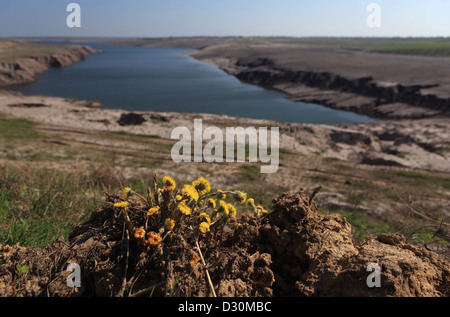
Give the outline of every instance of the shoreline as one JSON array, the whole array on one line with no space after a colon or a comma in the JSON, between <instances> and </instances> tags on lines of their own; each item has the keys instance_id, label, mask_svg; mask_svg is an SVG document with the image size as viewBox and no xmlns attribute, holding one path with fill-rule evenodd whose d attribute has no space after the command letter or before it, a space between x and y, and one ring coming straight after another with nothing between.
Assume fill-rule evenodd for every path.
<instances>
[{"instance_id":1,"label":"shoreline","mask_svg":"<svg viewBox=\"0 0 450 317\"><path fill-rule=\"evenodd\" d=\"M332 109L346 111L374 119L393 120L435 118L450 118L450 79L445 70L450 68L450 57L411 56L350 50L309 44L282 44L261 39L254 42L242 39L242 43L231 37L218 38L214 37L195 37L189 38L134 39L88 39L94 43L131 46L183 48L196 50L184 54L202 62L212 64L240 81L285 94L288 100L320 105ZM88 55L99 52L89 47L82 46L81 58L60 64L55 67L63 67L83 59ZM435 78L427 78L426 73L433 74ZM82 39L69 39L75 43ZM50 64L47 57L43 64ZM45 69L39 69L38 72L46 71L50 66ZM0 65L0 88L2 70Z\"/></svg>"},{"instance_id":2,"label":"shoreline","mask_svg":"<svg viewBox=\"0 0 450 317\"><path fill-rule=\"evenodd\" d=\"M414 84L404 83L400 81L388 82L378 80L368 72L361 77L348 74L341 68L342 73L324 69L315 69L316 65L304 67L308 70L298 68L295 60L290 63L283 63L284 55L278 56L274 53L264 51L251 55L238 49L225 56L217 51L218 47L214 46L186 54L203 62L214 64L227 73L234 76L243 82L257 85L264 88L280 91L287 95L289 100L300 102L318 104L332 109L348 111L375 119L388 119L392 120L446 117L450 119L450 94L446 93L444 88L438 90L439 84L432 83ZM359 53L350 54L368 55L360 57L364 61L372 57L367 53ZM450 65L450 58L445 58L446 62ZM406 59L412 59L408 56L402 56ZM384 56L388 54L377 54Z\"/></svg>"},{"instance_id":3,"label":"shoreline","mask_svg":"<svg viewBox=\"0 0 450 317\"><path fill-rule=\"evenodd\" d=\"M185 126L192 129L194 119L203 119L204 126L216 126L223 129L228 126L256 127L260 126L280 128L280 148L299 155L311 155L320 152L322 156L355 164L364 164L370 166L381 166L444 172L450 174L450 132L448 120L444 118L439 119L403 120L396 121L388 120L380 120L370 123L357 123L336 125L287 123L261 119L252 119L202 113L188 113L133 111L121 109L105 109L92 106L92 102L45 96L24 96L19 93L3 91L0 95L0 112L15 117L24 118L38 123L70 128L157 136L163 139L170 139L172 130L176 127ZM130 121L124 125L119 124L122 115L135 114L142 118L141 122Z\"/></svg>"},{"instance_id":4,"label":"shoreline","mask_svg":"<svg viewBox=\"0 0 450 317\"><path fill-rule=\"evenodd\" d=\"M34 82L37 75L46 71L52 68L60 68L68 66L83 60L89 55L101 53L100 51L84 45L68 45L51 47L47 47L48 52L41 52L42 45L37 44L10 42L0 41L0 53L7 55L11 53L12 57L0 63L0 88L4 88L9 86L16 85L26 84ZM24 50L18 56L14 56L14 50Z\"/></svg>"},{"instance_id":5,"label":"shoreline","mask_svg":"<svg viewBox=\"0 0 450 317\"><path fill-rule=\"evenodd\" d=\"M402 119L376 118L376 122L333 125L315 124L285 123L269 120L244 118L207 114L132 111L123 109L96 109L91 107L96 105L91 102L44 96L25 96L5 90L0 92L0 112L38 122L52 125L95 130L122 131L137 134L157 135L162 138L169 139L171 130L177 126L191 126L194 118L201 118L213 125L226 126L279 126L282 133L280 146L296 153L304 155L320 153L327 157L357 164L417 169L435 171L450 172L450 125L447 115L436 115L421 117L424 112L419 112L419 118L410 119L411 113ZM230 74L239 76L247 72L253 73L261 67L274 68L274 63L256 56L251 58L244 63L243 59L236 59L233 51L217 52L217 46L226 46L229 44L214 44L188 54L192 57L204 62L213 63ZM142 125L119 126L118 122L121 114L137 113L146 119ZM79 47L76 55L82 59L87 54L99 52L95 50ZM284 92L294 100L296 95L290 94L284 83L270 85L274 88ZM78 61L73 58L59 58L59 67ZM46 57L44 65L50 67L52 58ZM412 107L401 108L396 111L407 111ZM175 40L171 46L180 46L179 42ZM168 118L167 122L159 119ZM144 41L143 45L149 45Z\"/></svg>"},{"instance_id":6,"label":"shoreline","mask_svg":"<svg viewBox=\"0 0 450 317\"><path fill-rule=\"evenodd\" d=\"M109 44L133 46L187 48L197 50L187 54L200 61L216 65L220 69L244 82L285 93L290 100L318 104L332 109L348 111L375 119L387 119L394 120L450 117L450 58L446 56L431 56L381 52L373 51L361 44L324 44L320 40L296 38L193 37L183 38L120 39L97 39L92 41Z\"/></svg>"}]
</instances>

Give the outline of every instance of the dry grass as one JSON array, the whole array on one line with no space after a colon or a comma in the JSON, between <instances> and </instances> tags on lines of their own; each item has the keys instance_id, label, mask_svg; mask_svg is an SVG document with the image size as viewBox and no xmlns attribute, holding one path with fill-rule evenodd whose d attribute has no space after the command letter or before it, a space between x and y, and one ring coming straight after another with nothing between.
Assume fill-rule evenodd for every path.
<instances>
[{"instance_id":1,"label":"dry grass","mask_svg":"<svg viewBox=\"0 0 450 317\"><path fill-rule=\"evenodd\" d=\"M67 50L67 46L61 45L57 45L30 43L0 40L0 63L11 63L16 61L17 59L31 56L36 57L40 57L47 56Z\"/></svg>"},{"instance_id":2,"label":"dry grass","mask_svg":"<svg viewBox=\"0 0 450 317\"><path fill-rule=\"evenodd\" d=\"M281 151L280 170L274 174L259 174L259 164L239 163L190 163L176 164L171 160L170 150L175 141L157 137L64 128L36 124L29 121L2 116L0 132L0 160L3 176L0 183L3 187L1 228L3 233L2 239L32 245L44 245L51 242L59 233L66 237L74 225L95 209L105 192L110 192L128 185L139 192L145 192L155 173L172 176L179 184L198 175L204 175L219 188L226 190L238 187L253 197L267 209L271 208L272 199L284 192L296 193L301 187L312 188L323 185L316 201L324 209L341 212L354 226L356 235L362 237L383 232L396 232L409 236L411 241L429 242L437 237L434 232L416 229L431 225L428 220L412 212L408 206L425 211L434 221L432 225L438 230L441 221L447 222L445 206L448 201L448 179L443 175L430 172L357 165L335 159L321 158L321 154L301 155L287 151ZM327 199L319 199L329 194L340 195L338 207L329 208ZM33 205L38 199L41 205L33 209ZM12 239L13 232L17 232Z\"/></svg>"}]
</instances>

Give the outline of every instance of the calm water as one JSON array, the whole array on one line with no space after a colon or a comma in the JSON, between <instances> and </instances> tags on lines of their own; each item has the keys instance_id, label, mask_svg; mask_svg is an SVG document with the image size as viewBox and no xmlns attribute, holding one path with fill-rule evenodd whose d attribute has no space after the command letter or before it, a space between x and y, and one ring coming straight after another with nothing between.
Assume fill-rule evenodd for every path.
<instances>
[{"instance_id":1,"label":"calm water","mask_svg":"<svg viewBox=\"0 0 450 317\"><path fill-rule=\"evenodd\" d=\"M274 91L266 90L257 86L243 83L212 65L200 62L183 54L190 50L167 48L148 48L104 45L87 43L93 47L101 49L104 53L88 56L87 60L61 69L53 69L38 76L36 82L26 85L11 87L27 95L38 94L99 101L106 108L134 110L170 111L181 112L200 112L253 118L270 119L287 122L333 124L363 122L372 121L368 118L348 112L339 111L316 105L292 102L286 99L284 94Z\"/></svg>"}]
</instances>

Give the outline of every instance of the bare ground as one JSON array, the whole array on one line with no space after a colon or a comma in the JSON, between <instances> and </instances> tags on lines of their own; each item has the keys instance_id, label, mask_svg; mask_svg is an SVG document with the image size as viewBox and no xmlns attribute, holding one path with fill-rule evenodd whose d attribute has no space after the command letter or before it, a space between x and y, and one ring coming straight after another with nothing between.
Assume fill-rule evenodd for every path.
<instances>
[{"instance_id":1,"label":"bare ground","mask_svg":"<svg viewBox=\"0 0 450 317\"><path fill-rule=\"evenodd\" d=\"M33 128L40 137L13 143L0 140L0 165L57 169L81 172L94 168L99 177L113 177L118 187L132 178L150 179L154 173L172 176L180 181L206 174L220 188L239 186L270 201L284 191L289 192L274 200L270 217L258 219L244 217L239 220L241 224L225 235L214 236L207 257L207 264L220 263L211 269L215 291L221 296L448 296L448 259L440 253L448 252L448 246L416 240L415 229L427 226L435 228L435 236L448 242L448 229L442 223L448 223L450 134L446 90L446 60L436 66L437 59L429 60L429 70L407 67L413 63L423 66L428 59L408 60L401 56L389 60L405 67L406 72L389 73L393 69L380 69L383 58L364 52L350 52L352 60L370 64L378 72L372 72L370 81L362 80L365 70L348 66L348 51L325 52L316 47L283 45L272 52L262 43L235 46L220 42L211 43L211 39L196 39L197 58L212 62L243 79L262 85L261 78L269 78L268 87L286 91L294 100L326 103L330 106L363 113L375 108L379 116L395 118L423 118L419 120L380 120L375 123L334 126L291 124L216 115L142 112L134 114L143 120L120 125L120 119L127 111L97 109L93 103L40 96L24 96L4 91L0 93L0 114L7 118L25 118L39 123ZM177 278L176 296L211 296L211 289L205 279L203 267L186 265L187 255L167 253L171 261L156 260L124 237L123 224L114 212L106 207L93 213L91 219L77 228L66 242L61 238L48 247L33 249L3 246L0 250L0 293L9 296L87 296L148 295L149 290L156 290L155 295L162 295ZM205 126L277 126L281 128L280 147L280 169L276 174L263 175L259 173L260 163L205 164L199 163L175 164L170 157L170 150L175 141L170 139L172 128L180 126L192 127L194 118L202 118ZM299 65L305 57L320 77L314 62L320 64L326 59L336 67L336 58L341 59L342 69L325 74L329 87L318 87L300 80L309 70L306 64L286 77L286 70ZM354 235L361 223L353 222L353 226L338 214L330 214L327 210L346 210L367 215L377 224L390 224L389 233L380 233L379 226L372 230L376 234L361 238ZM386 93L387 100L373 100L373 96L333 88L343 78L376 85L375 91ZM74 290L65 287L66 267L71 262L82 263L84 283L82 289ZM365 284L367 264L381 263L383 287L371 289ZM422 104L409 104L404 102L411 93L423 95ZM312 189L319 185L323 186L312 205L309 200ZM29 272L22 276L18 276L16 264L30 266ZM145 277L132 285L126 283L133 275ZM125 263L127 244L135 251ZM429 72L440 82L429 80L428 76L412 76ZM429 107L428 102L437 100L436 107ZM185 41L186 47L191 47L193 42ZM168 40L167 45L180 46ZM265 54L254 55L256 49ZM145 40L138 45L149 45ZM276 77L266 76L268 71Z\"/></svg>"},{"instance_id":2,"label":"bare ground","mask_svg":"<svg viewBox=\"0 0 450 317\"><path fill-rule=\"evenodd\" d=\"M39 123L33 128L41 137L13 143L0 143L0 162L9 166L58 169L74 172L96 171L98 177L107 179L116 186L121 186L131 179L140 179L144 182L154 174L171 176L181 181L202 175L208 175L218 188L229 188L237 185L270 203L272 198L284 191L294 193L304 187L312 188L322 184L323 188L316 198L319 207L327 209L355 211L374 219L376 228L383 223L414 240L414 235L408 235L415 228L429 225L438 228L440 220L448 220L449 182L450 165L449 160L449 123L445 120L433 119L390 121L379 121L375 123L334 126L282 123L204 114L133 112L144 121L138 124L120 125L119 120L128 111L92 108L90 103L42 96L27 97L6 92L0 98L0 113L15 117L25 118ZM280 126L280 167L276 174L260 174L261 163L174 163L170 155L172 147L177 141L169 138L174 127L185 126L192 129L194 118L202 118L204 127L211 125L223 128L230 126Z\"/></svg>"},{"instance_id":3,"label":"bare ground","mask_svg":"<svg viewBox=\"0 0 450 317\"><path fill-rule=\"evenodd\" d=\"M174 234L165 236L164 243L155 248L142 247L126 234L123 219L114 209L106 207L93 213L90 220L76 228L67 242L60 240L45 248L29 249L18 247L1 246L0 294L4 296L103 296L164 296L170 289L172 296L212 296L212 286L217 296L264 297L277 296L448 296L450 265L445 257L429 250L405 243L404 237L393 234L386 234L368 238L357 244L352 237L350 224L337 214L325 215L318 211L310 195L304 189L293 195L285 194L274 200L273 213L261 218L245 215L238 219L240 226L231 223L228 231L217 230L200 236L200 245L211 279L209 284L205 275L205 268L202 263L189 263L193 248L189 241ZM79 263L83 272L81 288L69 288L66 281L69 274L65 269L70 263ZM377 263L381 268L381 287L369 288L366 282L368 274L367 268L370 263ZM132 204L133 213L129 216L136 224L143 221L142 216L147 208ZM16 264L29 266L25 274L17 275ZM120 198L111 196L107 199L113 203Z\"/></svg>"}]
</instances>

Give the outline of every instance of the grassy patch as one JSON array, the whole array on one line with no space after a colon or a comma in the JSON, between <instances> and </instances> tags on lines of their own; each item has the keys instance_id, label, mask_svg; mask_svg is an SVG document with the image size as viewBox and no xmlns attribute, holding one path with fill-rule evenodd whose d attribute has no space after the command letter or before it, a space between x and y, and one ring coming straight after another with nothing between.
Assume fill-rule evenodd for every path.
<instances>
[{"instance_id":1,"label":"grassy patch","mask_svg":"<svg viewBox=\"0 0 450 317\"><path fill-rule=\"evenodd\" d=\"M329 163L338 162L339 160L338 158L330 157L326 157L321 160L325 163Z\"/></svg>"},{"instance_id":2,"label":"grassy patch","mask_svg":"<svg viewBox=\"0 0 450 317\"><path fill-rule=\"evenodd\" d=\"M445 189L450 189L450 177L445 177L439 176L426 174L414 171L407 171L393 170L388 173L398 178L401 178L410 183L422 187L428 185L430 185L444 188Z\"/></svg>"},{"instance_id":3,"label":"grassy patch","mask_svg":"<svg viewBox=\"0 0 450 317\"><path fill-rule=\"evenodd\" d=\"M337 48L351 50L364 50L382 53L401 54L413 55L434 56L450 56L450 39L446 38L343 38L328 37L294 38L272 37L274 38L259 38L260 41L269 41L274 43L307 44L318 45L333 48ZM243 38L240 42L244 42Z\"/></svg>"},{"instance_id":4,"label":"grassy patch","mask_svg":"<svg viewBox=\"0 0 450 317\"><path fill-rule=\"evenodd\" d=\"M16 141L27 140L34 140L42 137L42 135L36 132L34 128L36 125L36 123L25 119L15 118L9 118L5 116L0 114L0 137L8 143Z\"/></svg>"},{"instance_id":5,"label":"grassy patch","mask_svg":"<svg viewBox=\"0 0 450 317\"><path fill-rule=\"evenodd\" d=\"M158 135L153 135L137 134L133 134L123 131L103 131L99 133L103 136L113 138L117 140L130 141L145 141L151 139L158 139L162 138Z\"/></svg>"},{"instance_id":6,"label":"grassy patch","mask_svg":"<svg viewBox=\"0 0 450 317\"><path fill-rule=\"evenodd\" d=\"M314 182L321 183L325 183L330 180L329 176L322 174L315 174L312 178Z\"/></svg>"},{"instance_id":7,"label":"grassy patch","mask_svg":"<svg viewBox=\"0 0 450 317\"><path fill-rule=\"evenodd\" d=\"M260 171L260 167L256 165L244 164L246 165L241 165L239 168L242 173L242 181L251 183L254 182L259 181L262 177L262 175Z\"/></svg>"},{"instance_id":8,"label":"grassy patch","mask_svg":"<svg viewBox=\"0 0 450 317\"><path fill-rule=\"evenodd\" d=\"M266 208L270 208L272 204L272 199L277 196L282 192L287 191L287 188L280 185L272 185L266 184L263 180L264 174L261 173L259 165L244 164L239 167L239 182L242 182L244 185L243 191L247 193L247 198L252 198Z\"/></svg>"},{"instance_id":9,"label":"grassy patch","mask_svg":"<svg viewBox=\"0 0 450 317\"><path fill-rule=\"evenodd\" d=\"M66 172L42 169L25 169L21 170L9 167L0 167L0 242L12 245L18 243L23 246L36 247L48 245L61 236L67 238L74 226L86 218L92 211L100 206L99 197L103 196L100 185L95 187L90 177Z\"/></svg>"},{"instance_id":10,"label":"grassy patch","mask_svg":"<svg viewBox=\"0 0 450 317\"><path fill-rule=\"evenodd\" d=\"M436 56L450 56L450 41L435 41L435 42L420 40L410 42L394 43L370 47L369 49L375 52L383 53L400 54L413 55Z\"/></svg>"},{"instance_id":11,"label":"grassy patch","mask_svg":"<svg viewBox=\"0 0 450 317\"><path fill-rule=\"evenodd\" d=\"M364 237L372 236L384 233L396 231L398 229L396 225L384 221L370 216L366 213L361 211L355 210L347 210L339 209L341 210L329 211L322 211L326 213L333 213L337 212L344 218L352 225L352 233L354 237L357 241L366 238Z\"/></svg>"}]
</instances>

